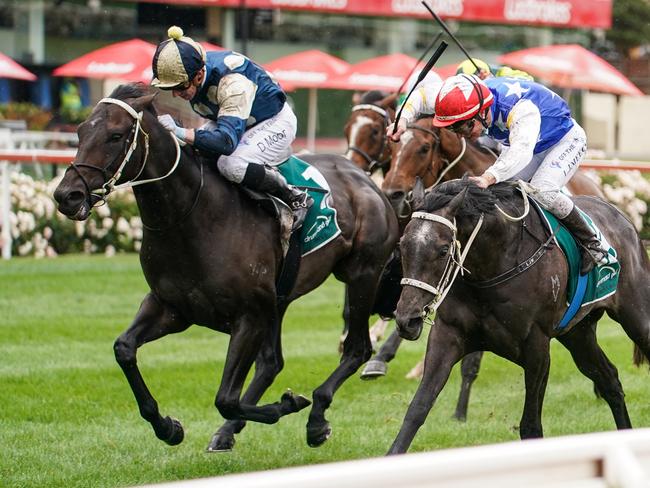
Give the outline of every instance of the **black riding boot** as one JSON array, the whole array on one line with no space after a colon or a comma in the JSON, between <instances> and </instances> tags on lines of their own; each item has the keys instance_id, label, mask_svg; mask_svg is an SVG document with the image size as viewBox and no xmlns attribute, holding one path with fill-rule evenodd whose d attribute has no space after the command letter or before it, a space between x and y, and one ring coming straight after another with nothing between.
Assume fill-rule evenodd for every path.
<instances>
[{"instance_id":1,"label":"black riding boot","mask_svg":"<svg viewBox=\"0 0 650 488\"><path fill-rule=\"evenodd\" d=\"M602 247L593 230L581 216L577 206L575 206L565 218L561 219L562 222L578 241L581 255L581 265L580 274L586 274L592 270L595 264L597 264L606 257L607 253Z\"/></svg>"},{"instance_id":2,"label":"black riding boot","mask_svg":"<svg viewBox=\"0 0 650 488\"><path fill-rule=\"evenodd\" d=\"M314 200L308 193L288 184L285 178L278 170L259 164L252 163L248 165L242 184L254 190L267 193L280 199L288 205L292 210L294 215L292 230L300 228L305 220L308 210L313 205Z\"/></svg>"}]
</instances>

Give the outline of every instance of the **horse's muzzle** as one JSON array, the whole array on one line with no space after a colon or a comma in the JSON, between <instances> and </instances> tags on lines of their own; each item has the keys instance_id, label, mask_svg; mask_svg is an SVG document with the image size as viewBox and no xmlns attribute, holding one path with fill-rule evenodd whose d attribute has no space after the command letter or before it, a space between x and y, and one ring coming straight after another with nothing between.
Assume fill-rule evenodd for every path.
<instances>
[{"instance_id":1,"label":"horse's muzzle","mask_svg":"<svg viewBox=\"0 0 650 488\"><path fill-rule=\"evenodd\" d=\"M54 193L54 198L58 205L58 210L67 217L72 220L79 220L79 221L87 219L90 214L91 205L85 192L76 190L70 191L58 187Z\"/></svg>"},{"instance_id":2,"label":"horse's muzzle","mask_svg":"<svg viewBox=\"0 0 650 488\"><path fill-rule=\"evenodd\" d=\"M419 338L422 332L423 328L423 320L421 316L408 318L400 317L398 314L396 317L396 329L400 337L407 340L411 341L415 341Z\"/></svg>"}]
</instances>

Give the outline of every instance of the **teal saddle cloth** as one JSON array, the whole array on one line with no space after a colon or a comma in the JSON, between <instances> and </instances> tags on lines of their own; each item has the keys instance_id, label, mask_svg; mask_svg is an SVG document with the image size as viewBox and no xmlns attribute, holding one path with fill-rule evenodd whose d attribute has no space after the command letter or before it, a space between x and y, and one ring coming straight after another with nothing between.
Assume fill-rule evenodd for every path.
<instances>
[{"instance_id":1,"label":"teal saddle cloth","mask_svg":"<svg viewBox=\"0 0 650 488\"><path fill-rule=\"evenodd\" d=\"M555 233L554 240L563 252L567 260L569 272L567 291L567 302L569 307L556 329L563 330L581 307L604 299L616 292L620 271L620 264L617 259L616 250L609 244L596 225L588 215L581 211L582 215L595 232L601 243L608 253L607 263L596 266L586 275L581 276L579 272L581 264L580 251L574 237L553 214L542 208L535 200L531 199L550 232Z\"/></svg>"},{"instance_id":2,"label":"teal saddle cloth","mask_svg":"<svg viewBox=\"0 0 650 488\"><path fill-rule=\"evenodd\" d=\"M307 214L306 219L300 230L301 248L302 257L319 249L337 237L341 232L336 219L337 213L331 204L332 198L330 188L322 173L304 160L292 155L288 160L276 166L289 183L297 187L308 191L314 202Z\"/></svg>"}]
</instances>

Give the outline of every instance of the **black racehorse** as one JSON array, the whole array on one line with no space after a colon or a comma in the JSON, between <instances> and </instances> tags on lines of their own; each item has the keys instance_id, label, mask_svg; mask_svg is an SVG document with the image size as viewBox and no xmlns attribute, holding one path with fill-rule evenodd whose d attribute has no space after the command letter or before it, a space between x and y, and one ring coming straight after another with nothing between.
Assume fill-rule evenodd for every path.
<instances>
[{"instance_id":1,"label":"black racehorse","mask_svg":"<svg viewBox=\"0 0 650 488\"><path fill-rule=\"evenodd\" d=\"M295 285L285 301L278 302L276 283L283 261L280 225L262 206L214 171L214 160L204 159L188 148L180 150L176 141L157 121L152 95L144 85L123 85L99 103L78 129L80 149L54 194L60 211L72 219L86 220L92 207L118 184L133 185L144 228L140 260L149 289L131 326L115 340L115 356L130 385L143 418L151 423L157 437L172 445L182 442L184 429L177 420L162 415L137 366L136 351L142 345L197 324L231 335L221 383L214 404L227 421L214 435L207 450L229 450L247 420L273 424L283 416L309 406L310 400L287 392L278 403L255 405L283 367L280 333L282 318L289 302L319 286L330 273L349 285L350 329L339 366L313 393L313 403L307 426L307 442L312 446L323 444L331 432L325 414L338 387L371 356L368 327L379 276L399 237L395 216L386 199L361 170L339 155L307 155L304 159L320 170L330 185L341 233L336 239L302 259ZM242 394L244 382L254 362L255 374L247 390Z\"/></svg>"},{"instance_id":2,"label":"black racehorse","mask_svg":"<svg viewBox=\"0 0 650 488\"><path fill-rule=\"evenodd\" d=\"M396 311L396 321L400 336L410 340L417 339L422 332L424 316L439 306L429 333L423 378L409 407L399 433L388 453L405 453L448 378L452 366L464 356L475 351L489 350L521 366L525 377L525 404L519 428L521 439L543 436L541 412L550 366L549 348L551 339L556 338L568 349L581 372L593 381L612 411L618 429L631 427L617 371L596 341L596 323L605 311L620 324L635 344L635 363L650 359L650 263L644 247L633 225L618 209L596 197L576 197L575 201L598 225L608 241L617 251L621 268L617 292L602 300L583 306L561 334L556 327L566 310L567 264L561 250L548 241L539 215L532 210L519 222L509 220L496 208L497 204L510 215L522 214L522 199L513 186L501 183L483 191L465 178L444 183L432 190L423 201L422 184L414 194L414 213L400 242L405 283ZM526 263L537 251L543 251L535 264L520 272L518 265Z\"/></svg>"}]
</instances>

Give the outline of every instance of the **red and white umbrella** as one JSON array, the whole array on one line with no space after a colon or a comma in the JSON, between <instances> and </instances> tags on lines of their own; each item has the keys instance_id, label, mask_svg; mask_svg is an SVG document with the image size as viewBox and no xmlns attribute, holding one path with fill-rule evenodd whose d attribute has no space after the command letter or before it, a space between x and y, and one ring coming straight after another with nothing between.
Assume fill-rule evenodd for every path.
<instances>
[{"instance_id":1,"label":"red and white umbrella","mask_svg":"<svg viewBox=\"0 0 650 488\"><path fill-rule=\"evenodd\" d=\"M329 88L333 78L346 72L350 66L346 61L318 50L307 50L282 57L265 64L264 67L285 90L290 91L296 88L309 88L309 98L307 132L307 148L313 152L315 145L316 119L317 109L317 88Z\"/></svg>"},{"instance_id":2,"label":"red and white umbrella","mask_svg":"<svg viewBox=\"0 0 650 488\"><path fill-rule=\"evenodd\" d=\"M335 88L364 91L369 90L377 90L396 91L402 86L404 79L416 65L417 59L401 53L387 55L373 58L360 62L351 66L347 73L334 79L330 82L330 86ZM418 68L420 69L425 65L421 62Z\"/></svg>"},{"instance_id":3,"label":"red and white umbrella","mask_svg":"<svg viewBox=\"0 0 650 488\"><path fill-rule=\"evenodd\" d=\"M133 39L128 41L118 42L90 52L57 68L53 72L53 76L65 76L104 79L122 79L128 81L140 81L148 84L152 80L151 62L156 49L155 45L139 39Z\"/></svg>"},{"instance_id":4,"label":"red and white umbrella","mask_svg":"<svg viewBox=\"0 0 650 488\"><path fill-rule=\"evenodd\" d=\"M530 74L558 87L583 89L625 95L644 95L641 91L626 77L610 64L595 54L579 45L573 44L566 45L553 45L520 50L501 55L498 59L500 63L527 71Z\"/></svg>"},{"instance_id":5,"label":"red and white umbrella","mask_svg":"<svg viewBox=\"0 0 650 488\"><path fill-rule=\"evenodd\" d=\"M8 78L25 80L30 81L34 81L38 78L36 76L11 58L0 52L0 78Z\"/></svg>"}]
</instances>

